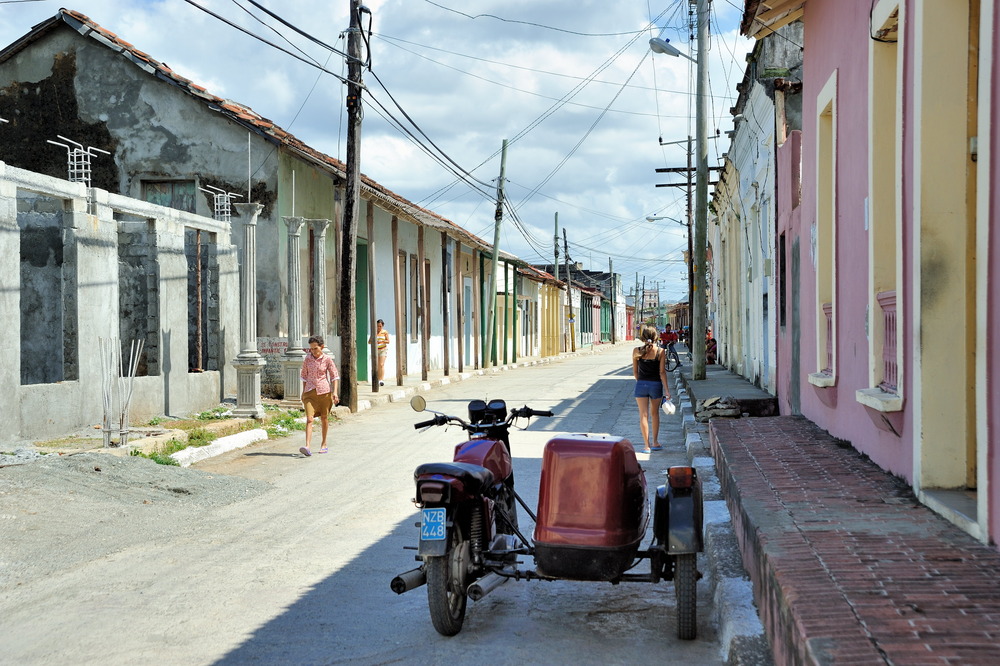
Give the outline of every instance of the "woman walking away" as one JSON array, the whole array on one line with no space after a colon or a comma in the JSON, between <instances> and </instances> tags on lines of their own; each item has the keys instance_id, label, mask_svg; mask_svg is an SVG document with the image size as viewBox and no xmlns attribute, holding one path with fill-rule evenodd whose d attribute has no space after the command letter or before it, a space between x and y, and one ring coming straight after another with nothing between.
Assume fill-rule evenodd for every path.
<instances>
[{"instance_id":1,"label":"woman walking away","mask_svg":"<svg viewBox=\"0 0 1000 666\"><path fill-rule=\"evenodd\" d=\"M320 453L328 453L327 439L329 422L329 413L334 403L339 405L339 373L332 358L323 352L324 340L321 336L311 336L309 340L309 353L304 359L300 376L303 382L302 396L306 417L305 438L307 443L298 450L305 456L311 456L312 427L314 419L318 416L321 421L322 439Z\"/></svg>"},{"instance_id":2,"label":"woman walking away","mask_svg":"<svg viewBox=\"0 0 1000 666\"><path fill-rule=\"evenodd\" d=\"M658 441L660 414L660 405L664 398L670 399L665 363L665 350L657 345L658 331L654 326L644 325L640 332L639 339L643 344L634 350L632 356L633 375L636 380L634 394L639 412L640 428L644 441L643 454L663 450ZM652 422L652 433L650 433L650 415ZM652 436L652 448L649 444Z\"/></svg>"}]
</instances>

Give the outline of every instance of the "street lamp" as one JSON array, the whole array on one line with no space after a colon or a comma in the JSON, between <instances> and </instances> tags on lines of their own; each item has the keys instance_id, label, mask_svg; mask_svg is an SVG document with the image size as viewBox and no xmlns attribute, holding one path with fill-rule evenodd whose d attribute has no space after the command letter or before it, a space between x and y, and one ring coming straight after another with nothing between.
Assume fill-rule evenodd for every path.
<instances>
[{"instance_id":1,"label":"street lamp","mask_svg":"<svg viewBox=\"0 0 1000 666\"><path fill-rule=\"evenodd\" d=\"M647 222L653 222L666 219L677 223L688 228L687 239L688 298L689 318L693 305L693 290L694 280L692 254L692 233L690 222L690 216L688 222L683 221L669 216L646 216Z\"/></svg>"},{"instance_id":2,"label":"street lamp","mask_svg":"<svg viewBox=\"0 0 1000 666\"><path fill-rule=\"evenodd\" d=\"M697 60L686 54L680 51L675 47L669 43L669 39L664 39L656 37L649 40L650 49L655 53L670 55L676 57L683 57L697 64Z\"/></svg>"},{"instance_id":3,"label":"street lamp","mask_svg":"<svg viewBox=\"0 0 1000 666\"><path fill-rule=\"evenodd\" d=\"M696 107L696 126L697 148L695 220L693 232L693 255L691 259L693 265L694 281L692 288L693 299L690 305L692 312L691 332L693 362L692 367L692 379L697 380L705 379L706 358L705 353L707 322L706 277L708 185L707 142L707 116L708 71L706 58L708 45L708 0L697 0L697 60L669 45L667 40L656 38L650 39L650 47L653 52L676 56L683 56L697 64Z\"/></svg>"}]
</instances>

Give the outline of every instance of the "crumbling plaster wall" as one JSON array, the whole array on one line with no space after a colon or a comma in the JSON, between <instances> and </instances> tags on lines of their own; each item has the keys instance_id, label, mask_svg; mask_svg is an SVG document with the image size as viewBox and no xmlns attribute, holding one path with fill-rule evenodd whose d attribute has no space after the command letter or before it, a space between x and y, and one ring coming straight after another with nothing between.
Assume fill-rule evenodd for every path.
<instances>
[{"instance_id":1,"label":"crumbling plaster wall","mask_svg":"<svg viewBox=\"0 0 1000 666\"><path fill-rule=\"evenodd\" d=\"M113 155L94 157L94 186L141 200L143 180L193 180L197 188L211 185L243 196L234 202L247 201L248 141L253 172L250 200L265 205L257 224L257 251L258 335L279 335L282 318L279 239L286 232L277 214L278 151L273 142L226 118L180 88L156 77L115 51L66 27L60 27L0 65L0 114L12 121L12 132L6 141L0 135L0 158L11 164L65 178L65 150L44 143L59 133L81 143L110 151ZM213 213L212 198L199 190L195 213L210 217ZM233 210L233 240L238 246L243 243L239 215ZM238 329L238 319L229 324Z\"/></svg>"}]
</instances>

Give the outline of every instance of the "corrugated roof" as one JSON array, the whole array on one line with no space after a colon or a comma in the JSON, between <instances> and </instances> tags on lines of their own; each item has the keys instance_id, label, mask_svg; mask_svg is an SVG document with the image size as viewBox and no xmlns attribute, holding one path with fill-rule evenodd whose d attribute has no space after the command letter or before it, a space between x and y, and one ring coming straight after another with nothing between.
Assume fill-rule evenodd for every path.
<instances>
[{"instance_id":1,"label":"corrugated roof","mask_svg":"<svg viewBox=\"0 0 1000 666\"><path fill-rule=\"evenodd\" d=\"M213 95L201 86L175 72L165 63L159 61L95 22L85 15L74 10L60 9L56 15L32 27L30 32L0 51L0 64L64 23L78 32L119 53L147 72L200 100L212 110L243 126L274 143L280 144L312 163L342 179L346 179L346 164L311 147L273 122L240 103ZM467 245L484 249L492 249L487 242L434 212L416 205L370 178L361 174L361 189L366 198L377 200L393 213L418 224L437 229ZM516 260L516 256L501 252L507 259Z\"/></svg>"}]
</instances>

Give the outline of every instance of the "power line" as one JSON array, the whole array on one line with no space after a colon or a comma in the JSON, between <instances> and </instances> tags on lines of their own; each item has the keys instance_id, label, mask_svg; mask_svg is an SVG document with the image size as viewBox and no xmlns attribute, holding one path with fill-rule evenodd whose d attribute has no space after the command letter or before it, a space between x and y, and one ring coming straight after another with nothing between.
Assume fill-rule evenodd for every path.
<instances>
[{"instance_id":1,"label":"power line","mask_svg":"<svg viewBox=\"0 0 1000 666\"><path fill-rule=\"evenodd\" d=\"M284 53L310 66L329 74L343 83L348 84L347 80L339 75L319 65L315 62L306 59L272 42L261 37L218 14L204 7L193 0L183 0L192 6L210 15L220 21L251 37L260 41L275 49Z\"/></svg>"},{"instance_id":2,"label":"power line","mask_svg":"<svg viewBox=\"0 0 1000 666\"><path fill-rule=\"evenodd\" d=\"M433 5L439 8L462 16L473 20L479 18L490 18L504 22L526 25L580 36L595 37L621 36L637 34L637 31L633 31L612 33L584 33L533 22L504 18L491 14L483 14L471 15L440 4L429 0L424 0L429 4Z\"/></svg>"}]
</instances>

